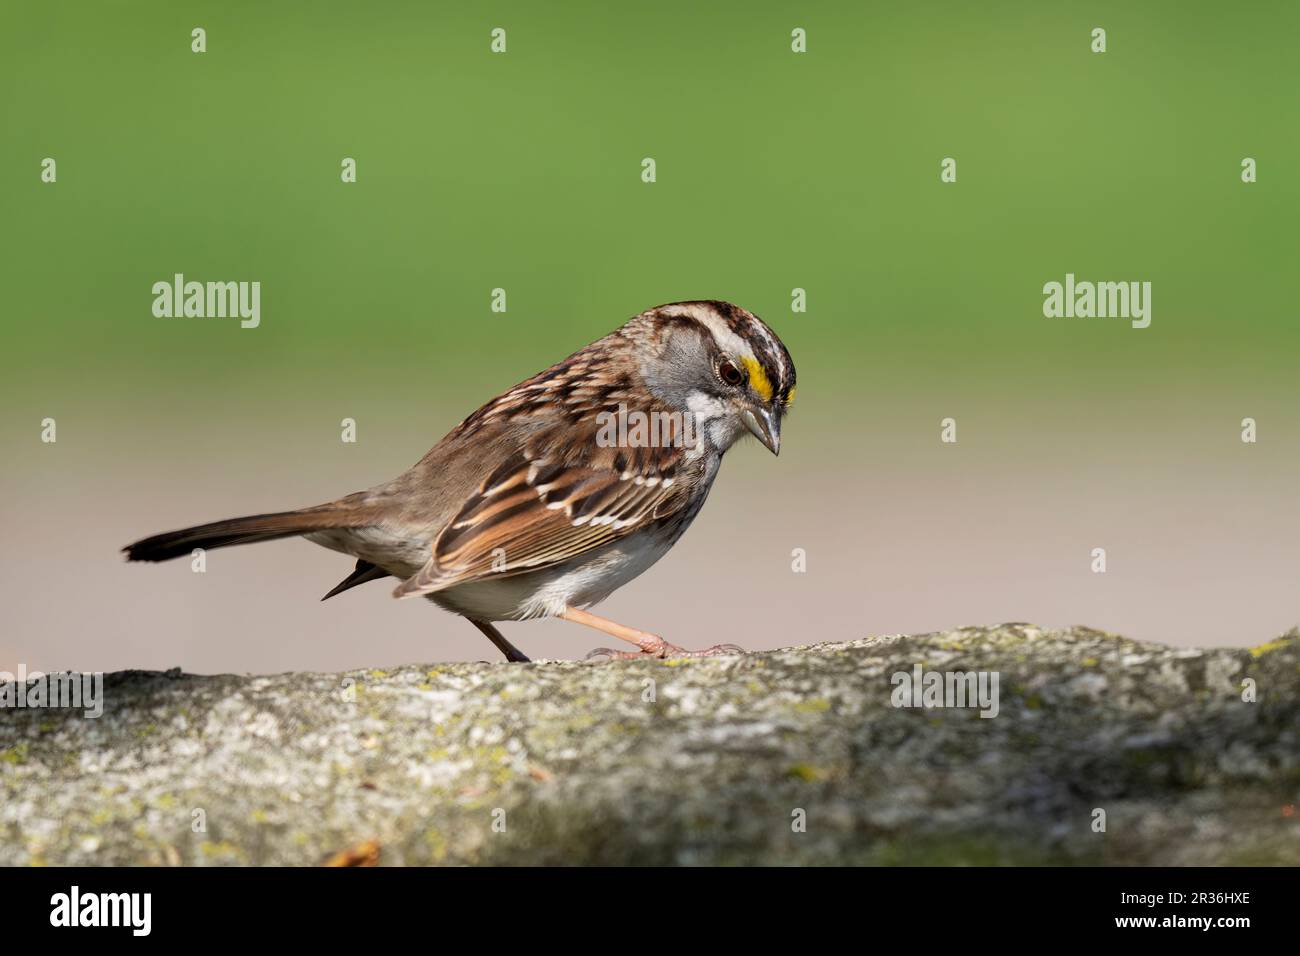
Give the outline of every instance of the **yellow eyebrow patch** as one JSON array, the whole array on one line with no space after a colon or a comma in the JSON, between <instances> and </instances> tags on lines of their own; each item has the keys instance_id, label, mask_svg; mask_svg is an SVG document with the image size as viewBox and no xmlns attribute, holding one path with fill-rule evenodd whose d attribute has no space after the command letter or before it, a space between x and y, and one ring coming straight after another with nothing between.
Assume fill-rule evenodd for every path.
<instances>
[{"instance_id":1,"label":"yellow eyebrow patch","mask_svg":"<svg viewBox=\"0 0 1300 956\"><path fill-rule=\"evenodd\" d=\"M750 385L764 402L769 402L773 394L773 387L761 365L753 357L742 357L741 361L748 373Z\"/></svg>"},{"instance_id":2,"label":"yellow eyebrow patch","mask_svg":"<svg viewBox=\"0 0 1300 956\"><path fill-rule=\"evenodd\" d=\"M786 406L792 405L795 399L795 395L797 390L797 385L791 387L788 392L785 401Z\"/></svg>"}]
</instances>

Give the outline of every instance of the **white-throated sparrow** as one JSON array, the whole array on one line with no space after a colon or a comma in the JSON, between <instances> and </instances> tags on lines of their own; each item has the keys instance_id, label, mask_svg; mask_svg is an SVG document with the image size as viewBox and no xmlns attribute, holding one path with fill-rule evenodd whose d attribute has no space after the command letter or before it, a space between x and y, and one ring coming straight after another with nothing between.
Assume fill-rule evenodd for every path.
<instances>
[{"instance_id":1,"label":"white-throated sparrow","mask_svg":"<svg viewBox=\"0 0 1300 956\"><path fill-rule=\"evenodd\" d=\"M795 394L795 371L787 350L762 320L742 308L717 300L666 304L639 314L615 331L493 399L465 419L407 471L391 481L326 504L294 511L229 519L149 537L123 548L129 560L160 561L201 550L298 535L357 558L356 570L324 597L388 575L400 579L396 597L424 596L477 625L510 660L527 660L490 622L554 616L582 623L638 645L639 651L614 656L723 653L725 644L700 652L685 652L652 634L625 627L585 611L649 567L671 548L701 509L727 448L748 431L777 454L782 419Z\"/></svg>"}]
</instances>

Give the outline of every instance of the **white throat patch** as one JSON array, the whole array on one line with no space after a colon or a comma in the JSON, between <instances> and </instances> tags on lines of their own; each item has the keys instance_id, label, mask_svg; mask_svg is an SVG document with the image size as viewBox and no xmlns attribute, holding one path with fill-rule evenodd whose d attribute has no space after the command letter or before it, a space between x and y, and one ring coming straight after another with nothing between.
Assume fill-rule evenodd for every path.
<instances>
[{"instance_id":1,"label":"white throat patch","mask_svg":"<svg viewBox=\"0 0 1300 956\"><path fill-rule=\"evenodd\" d=\"M693 416L696 433L706 435L712 444L721 451L725 451L746 432L745 426L720 399L704 392L696 390L689 393L687 400L688 411Z\"/></svg>"}]
</instances>

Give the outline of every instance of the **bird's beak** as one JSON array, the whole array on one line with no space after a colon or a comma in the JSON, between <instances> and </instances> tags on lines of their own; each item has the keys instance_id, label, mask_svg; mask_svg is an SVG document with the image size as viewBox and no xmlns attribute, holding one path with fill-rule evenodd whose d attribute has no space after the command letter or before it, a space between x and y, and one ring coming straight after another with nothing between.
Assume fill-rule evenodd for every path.
<instances>
[{"instance_id":1,"label":"bird's beak","mask_svg":"<svg viewBox=\"0 0 1300 956\"><path fill-rule=\"evenodd\" d=\"M773 409L762 408L756 409L746 409L742 414L742 420L750 432L756 437L775 455L779 455L780 439L780 421Z\"/></svg>"}]
</instances>

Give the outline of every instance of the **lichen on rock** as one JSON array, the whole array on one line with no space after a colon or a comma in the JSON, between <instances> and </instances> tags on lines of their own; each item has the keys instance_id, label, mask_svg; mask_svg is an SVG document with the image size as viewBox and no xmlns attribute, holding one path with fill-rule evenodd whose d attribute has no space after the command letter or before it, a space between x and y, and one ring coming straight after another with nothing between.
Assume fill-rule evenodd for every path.
<instances>
[{"instance_id":1,"label":"lichen on rock","mask_svg":"<svg viewBox=\"0 0 1300 956\"><path fill-rule=\"evenodd\" d=\"M0 710L0 864L308 864L355 859L384 864L826 864L1086 863L1139 864L1299 864L1300 630L1253 649L1188 649L1145 644L1086 628L1052 630L1013 625L815 645L734 657L613 663L447 664L343 673L248 677L126 672L106 676L102 717L55 709ZM998 715L983 719L975 707L895 707L893 676L919 665L926 671L997 673Z\"/></svg>"}]
</instances>

